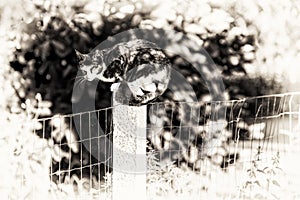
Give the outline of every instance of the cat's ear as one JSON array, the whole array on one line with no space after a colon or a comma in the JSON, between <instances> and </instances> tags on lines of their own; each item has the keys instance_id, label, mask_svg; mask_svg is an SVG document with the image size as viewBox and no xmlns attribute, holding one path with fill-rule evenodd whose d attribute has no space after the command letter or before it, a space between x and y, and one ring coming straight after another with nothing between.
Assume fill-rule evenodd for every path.
<instances>
[{"instance_id":1,"label":"cat's ear","mask_svg":"<svg viewBox=\"0 0 300 200\"><path fill-rule=\"evenodd\" d=\"M77 56L77 60L79 63L83 61L87 55L85 54L80 53L79 51L75 49L76 55Z\"/></svg>"}]
</instances>

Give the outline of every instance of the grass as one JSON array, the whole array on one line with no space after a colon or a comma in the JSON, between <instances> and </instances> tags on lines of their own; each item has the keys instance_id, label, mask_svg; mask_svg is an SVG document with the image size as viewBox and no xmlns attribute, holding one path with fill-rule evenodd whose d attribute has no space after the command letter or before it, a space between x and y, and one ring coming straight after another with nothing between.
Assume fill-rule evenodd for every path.
<instances>
[{"instance_id":1,"label":"grass","mask_svg":"<svg viewBox=\"0 0 300 200\"><path fill-rule=\"evenodd\" d=\"M299 159L299 151L293 151L282 154L274 152L266 153L257 151L252 162L246 162L246 157L241 157L242 160L234 165L229 166L226 172L218 167L212 165L209 160L203 160L202 167L200 172L195 172L186 167L177 167L171 163L164 164L157 162L154 156L155 152L148 154L148 164L151 164L148 169L147 180L147 196L149 200L156 199L168 200L169 199L186 199L190 200L203 199L298 199L300 196L298 189L300 182L300 172L293 170L298 167L299 163L294 162ZM111 195L111 182L102 185L102 191L91 189L87 186L85 189L81 189L81 193L69 193L65 191L61 197L76 199L81 198L96 199L100 197L103 199L110 199ZM112 174L109 174L107 178L110 179Z\"/></svg>"}]
</instances>

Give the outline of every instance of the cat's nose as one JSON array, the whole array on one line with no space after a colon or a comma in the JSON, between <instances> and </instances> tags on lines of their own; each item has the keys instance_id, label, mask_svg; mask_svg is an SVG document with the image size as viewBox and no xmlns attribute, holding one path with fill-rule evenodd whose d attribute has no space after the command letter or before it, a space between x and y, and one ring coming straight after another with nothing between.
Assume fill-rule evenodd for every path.
<instances>
[{"instance_id":1,"label":"cat's nose","mask_svg":"<svg viewBox=\"0 0 300 200\"><path fill-rule=\"evenodd\" d=\"M91 81L93 81L96 77L96 75L89 73L86 75L85 76L86 80Z\"/></svg>"},{"instance_id":2,"label":"cat's nose","mask_svg":"<svg viewBox=\"0 0 300 200\"><path fill-rule=\"evenodd\" d=\"M86 76L85 78L87 79L85 80L92 81L95 79L92 77Z\"/></svg>"}]
</instances>

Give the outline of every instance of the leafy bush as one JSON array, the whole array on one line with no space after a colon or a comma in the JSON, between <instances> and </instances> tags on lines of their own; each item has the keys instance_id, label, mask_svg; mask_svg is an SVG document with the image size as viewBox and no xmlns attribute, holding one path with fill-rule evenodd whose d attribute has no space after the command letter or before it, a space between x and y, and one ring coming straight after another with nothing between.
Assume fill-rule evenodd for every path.
<instances>
[{"instance_id":1,"label":"leafy bush","mask_svg":"<svg viewBox=\"0 0 300 200\"><path fill-rule=\"evenodd\" d=\"M100 3L96 1L91 1L62 3L46 1L42 3L38 1L32 3L24 0L25 12L25 19L22 24L14 33L16 42L10 60L10 66L22 81L13 81L13 85L16 89L20 105L28 99L33 99L37 93L41 94L43 100L52 102L49 115L72 113L71 103L82 97L71 98L74 81L77 71L77 66L74 48L85 53L90 51L100 42L117 33L133 28L145 28L153 30L153 37L155 37L155 29L164 28L164 34L173 29L177 31L172 40L183 33L200 46L193 48L195 52L202 48L206 50L218 66L225 81L226 90L229 95L228 99L264 94L270 89L278 90L261 77L259 87L249 87L249 84L257 83L257 79L248 77L246 67L255 60L255 53L257 49L256 40L259 31L255 29L250 29L251 23L241 15L237 19L235 10L220 3L200 1L190 3L178 1L166 1L156 5L150 2L113 1ZM201 100L207 96L208 90L203 80L186 60L175 55L169 55L174 68L180 72L192 86L196 92L197 98ZM110 95L109 84L98 84L96 108L110 106ZM167 92L160 100L169 101L174 100L174 96ZM177 47L181 48L180 44L185 44L176 41ZM184 144L191 144L185 138ZM88 89L84 95L90 96ZM171 122L168 118L167 123L180 123L178 122ZM225 139L221 143L226 146ZM30 13L37 13L31 17ZM184 109L178 109L181 113ZM180 92L184 92L182 88Z\"/></svg>"},{"instance_id":2,"label":"leafy bush","mask_svg":"<svg viewBox=\"0 0 300 200\"><path fill-rule=\"evenodd\" d=\"M2 130L0 138L0 160L1 170L0 174L2 178L0 185L0 196L4 199L24 199L26 198L31 199L36 198L38 193L39 197L49 198L50 196L49 192L50 186L49 171L49 167L51 163L51 146L46 139L38 137L33 131L42 125L37 122L36 113L48 112L46 107L37 107L36 104L42 102L38 100L34 102L27 100L25 104L23 105L26 111L18 114L7 113L7 110L1 113L6 116L1 119ZM31 111L35 110L35 114Z\"/></svg>"},{"instance_id":3,"label":"leafy bush","mask_svg":"<svg viewBox=\"0 0 300 200\"><path fill-rule=\"evenodd\" d=\"M76 3L68 5L68 12L63 5L56 4L36 3L32 5L37 15L31 18L29 23L24 23L21 33L18 32L20 40L10 64L13 69L19 72L26 82L20 89L26 90L26 98L32 97L37 93L41 93L43 99L53 101L52 113L71 113L70 107L72 88L77 70L74 48L86 53L109 36L134 27L147 28L161 28L177 30L195 38L209 54L224 74L224 78L238 73L247 74L244 65L252 62L255 58L255 35L249 33L239 17L238 22L234 20L234 15L223 10L221 6L202 2L195 5L184 3L180 8L176 6L178 2L170 4L163 3L156 7L147 4L127 2L116 2L101 4L92 1L77 5ZM199 74L195 74L187 63L174 57L170 58L185 77L199 77ZM109 106L108 95L106 91L97 106ZM199 87L200 82L193 82L200 97L206 89ZM196 14L191 10L204 9L207 15ZM185 14L183 7L192 11ZM230 81L226 84L230 87L235 81ZM253 95L250 90L245 96ZM168 15L161 14L168 9ZM107 90L107 86L101 86L103 90ZM24 94L21 99L21 102L25 100Z\"/></svg>"}]
</instances>

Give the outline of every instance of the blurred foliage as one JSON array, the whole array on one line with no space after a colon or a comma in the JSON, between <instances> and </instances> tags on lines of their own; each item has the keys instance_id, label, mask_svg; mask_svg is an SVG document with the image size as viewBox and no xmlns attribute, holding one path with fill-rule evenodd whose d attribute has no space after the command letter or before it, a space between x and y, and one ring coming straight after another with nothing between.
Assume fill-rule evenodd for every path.
<instances>
[{"instance_id":1,"label":"blurred foliage","mask_svg":"<svg viewBox=\"0 0 300 200\"><path fill-rule=\"evenodd\" d=\"M280 93L281 90L282 92L282 87L281 83L277 80L271 77L260 75L255 76L257 77L250 77L238 76L233 79L228 79L224 78L224 83L229 92L229 96L233 99L241 99L247 97L251 97L267 95L275 94Z\"/></svg>"},{"instance_id":2,"label":"blurred foliage","mask_svg":"<svg viewBox=\"0 0 300 200\"><path fill-rule=\"evenodd\" d=\"M245 96L251 96L255 92L249 91L248 87L244 88L230 75L241 74L246 75L245 64L250 63L255 59L255 35L246 32L242 26L233 19L234 15L227 13L218 6L202 2L194 5L188 3L180 4L181 8L176 7L180 2L154 4L138 2L134 3L124 2L108 2L101 4L95 2L79 3L70 4L68 9L62 4L49 3L47 0L43 3L37 2L33 5L37 15L27 20L21 33L19 43L10 62L11 67L20 73L25 82L18 90L25 90L19 93L22 102L38 93L42 94L43 99L50 100L53 104L52 109L53 113L71 113L71 97L74 78L77 72L76 61L74 54L74 48L87 53L100 42L104 40L109 36L134 27L174 29L196 38L220 68L225 77L229 77L226 84L230 94L235 92L230 90L235 87L248 91L241 93ZM174 58L173 62L184 76L194 78L192 85L201 86L201 78L191 70L192 67L182 60ZM110 99L107 92L108 86L104 84L99 90L99 106L108 106ZM199 94L198 99L205 91L205 87L199 87L194 90ZM206 15L197 14L193 11L201 8ZM184 12L183 6L187 8L190 12ZM236 96L230 96L231 100ZM198 78L199 82L194 80Z\"/></svg>"},{"instance_id":3,"label":"blurred foliage","mask_svg":"<svg viewBox=\"0 0 300 200\"><path fill-rule=\"evenodd\" d=\"M250 96L261 95L280 91L280 86L273 78L271 83L262 76L253 78L247 74L256 58L257 44L260 32L243 13L239 13L232 4L226 5L221 3L202 1L193 2L177 1L166 1L157 3L142 1L107 1L103 2L95 1L65 1L61 2L53 1L31 1L23 0L23 4L18 9L24 13L22 17L14 16L13 22L22 22L11 34L10 39L14 41L13 50L9 56L10 67L13 68L10 72L14 77L11 82L16 91L18 103L22 105L28 99L33 99L36 94L40 94L43 100L51 102L51 111L48 115L72 113L71 100L72 90L78 69L74 49L87 53L102 41L115 34L133 28L151 29L155 38L155 30L163 28L167 34L168 30L176 30L178 34L173 36L174 41L180 32L190 38L193 42L191 47L196 54L199 49L204 48L219 68L222 74L228 95L228 99L238 99ZM175 55L169 55L174 68L181 73L192 86L200 100L205 99L208 93L208 89L200 75L192 68L191 64L182 58ZM110 95L109 84L98 84L96 108L110 106ZM172 101L173 96L168 92L159 100ZM12 103L8 107L13 112L16 104ZM177 42L178 49L184 43ZM84 95L90 96L88 89Z\"/></svg>"},{"instance_id":4,"label":"blurred foliage","mask_svg":"<svg viewBox=\"0 0 300 200\"><path fill-rule=\"evenodd\" d=\"M26 111L26 112L15 114L5 112L1 112L2 115L1 122L2 129L0 139L0 164L1 168L0 175L2 178L0 185L0 199L35 199L38 192L40 197L46 198L50 198L49 191L50 187L49 168L51 161L52 147L48 140L41 138L34 133L34 130L43 126L37 120L36 113L49 113L50 111L47 107L41 100L38 94L34 101L27 100L22 106Z\"/></svg>"}]
</instances>

